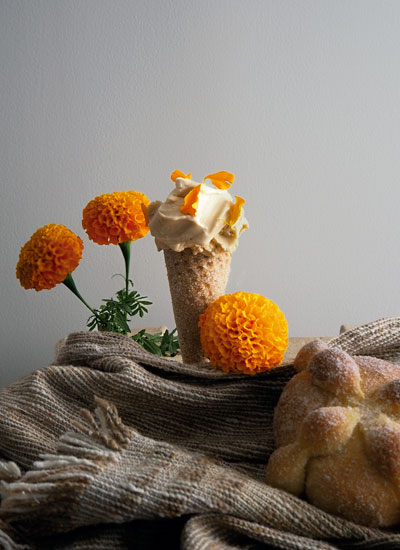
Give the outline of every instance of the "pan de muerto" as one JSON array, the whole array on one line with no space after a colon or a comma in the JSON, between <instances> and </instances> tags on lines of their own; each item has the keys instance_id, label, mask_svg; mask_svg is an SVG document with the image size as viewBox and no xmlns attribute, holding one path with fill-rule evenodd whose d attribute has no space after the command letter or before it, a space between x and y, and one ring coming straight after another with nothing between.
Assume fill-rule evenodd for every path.
<instances>
[{"instance_id":1,"label":"pan de muerto","mask_svg":"<svg viewBox=\"0 0 400 550\"><path fill-rule=\"evenodd\" d=\"M337 348L329 348L320 339L303 346L293 363L298 373L289 382L283 391L275 411L274 420L274 432L277 449L270 457L267 468L267 483L298 496L303 496L319 508L361 524L372 526L390 526L400 523L400 367L386 361L366 356L351 356Z\"/></svg>"}]
</instances>

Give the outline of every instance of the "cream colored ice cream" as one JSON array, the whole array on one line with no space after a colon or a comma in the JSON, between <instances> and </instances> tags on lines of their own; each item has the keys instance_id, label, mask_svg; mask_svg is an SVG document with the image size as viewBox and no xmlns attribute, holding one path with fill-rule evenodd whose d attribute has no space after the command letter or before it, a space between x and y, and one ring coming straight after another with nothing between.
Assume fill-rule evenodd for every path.
<instances>
[{"instance_id":1,"label":"cream colored ice cream","mask_svg":"<svg viewBox=\"0 0 400 550\"><path fill-rule=\"evenodd\" d=\"M149 227L159 250L169 249L178 252L188 248L193 248L192 253L215 254L222 250L232 253L238 245L238 239L243 230L248 227L248 223L241 208L238 208L238 216L232 216L235 202L228 191L211 187L204 183L200 184L187 178L177 177L175 181L175 188L168 196L165 202L152 202L148 208ZM185 198L193 191L196 195L196 207L193 214L183 213L181 209L185 204Z\"/></svg>"}]
</instances>

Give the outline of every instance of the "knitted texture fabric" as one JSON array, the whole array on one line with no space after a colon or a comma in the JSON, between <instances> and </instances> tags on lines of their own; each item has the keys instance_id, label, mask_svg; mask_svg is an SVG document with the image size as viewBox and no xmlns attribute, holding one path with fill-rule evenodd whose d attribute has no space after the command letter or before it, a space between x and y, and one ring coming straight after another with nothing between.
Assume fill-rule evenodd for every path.
<instances>
[{"instance_id":1,"label":"knitted texture fabric","mask_svg":"<svg viewBox=\"0 0 400 550\"><path fill-rule=\"evenodd\" d=\"M207 362L189 365L149 354L129 338L112 333L82 332L72 334L58 344L55 364L37 370L0 391L0 472L2 500L0 510L0 548L11 550L73 550L147 548L181 548L185 550L282 549L332 550L337 549L400 549L400 533L367 528L323 512L301 499L265 484L266 463L274 448L272 425L273 411L282 390L295 371L290 364L253 377L225 373L213 369ZM344 333L328 343L352 354L368 354L400 363L400 317L380 320Z\"/></svg>"}]
</instances>

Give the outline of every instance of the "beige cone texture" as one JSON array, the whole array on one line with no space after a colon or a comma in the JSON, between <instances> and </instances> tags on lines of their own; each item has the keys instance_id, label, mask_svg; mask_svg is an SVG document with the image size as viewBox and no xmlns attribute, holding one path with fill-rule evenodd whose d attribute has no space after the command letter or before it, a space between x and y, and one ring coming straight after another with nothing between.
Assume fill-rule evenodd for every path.
<instances>
[{"instance_id":1,"label":"beige cone texture","mask_svg":"<svg viewBox=\"0 0 400 550\"><path fill-rule=\"evenodd\" d=\"M165 249L164 254L174 314L183 361L187 363L195 363L204 359L200 340L199 317L211 303L224 294L228 280L230 270L231 254L224 251L211 257L203 254L193 254L192 249L188 248L180 252Z\"/></svg>"}]
</instances>

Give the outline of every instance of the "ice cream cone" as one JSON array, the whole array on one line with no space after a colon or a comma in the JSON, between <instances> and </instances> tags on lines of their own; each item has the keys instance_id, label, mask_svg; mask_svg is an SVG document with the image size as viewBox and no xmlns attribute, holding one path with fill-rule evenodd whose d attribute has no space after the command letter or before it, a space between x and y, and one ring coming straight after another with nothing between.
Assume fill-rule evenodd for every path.
<instances>
[{"instance_id":1,"label":"ice cream cone","mask_svg":"<svg viewBox=\"0 0 400 550\"><path fill-rule=\"evenodd\" d=\"M187 363L194 363L204 359L200 338L199 318L209 305L225 293L230 267L231 255L238 245L239 236L248 226L242 207L245 201L237 196L233 199L227 190L233 182L234 175L224 171L206 176L203 183L198 183L190 179L191 175L186 175L177 170L170 175L176 186L169 194L164 202L156 201L149 204L146 213L150 230L158 250L163 250L167 269L171 296L183 361ZM214 187L209 187L205 182L207 178L211 180Z\"/></svg>"},{"instance_id":2,"label":"ice cream cone","mask_svg":"<svg viewBox=\"0 0 400 550\"><path fill-rule=\"evenodd\" d=\"M231 252L223 251L210 256L200 253L194 254L192 248L187 248L179 252L168 249L164 250L164 256L167 269L170 291L174 314L183 361L187 363L194 363L204 359L200 338L200 332L198 324L200 314L204 312L208 305L225 293L227 283L230 270Z\"/></svg>"}]
</instances>

